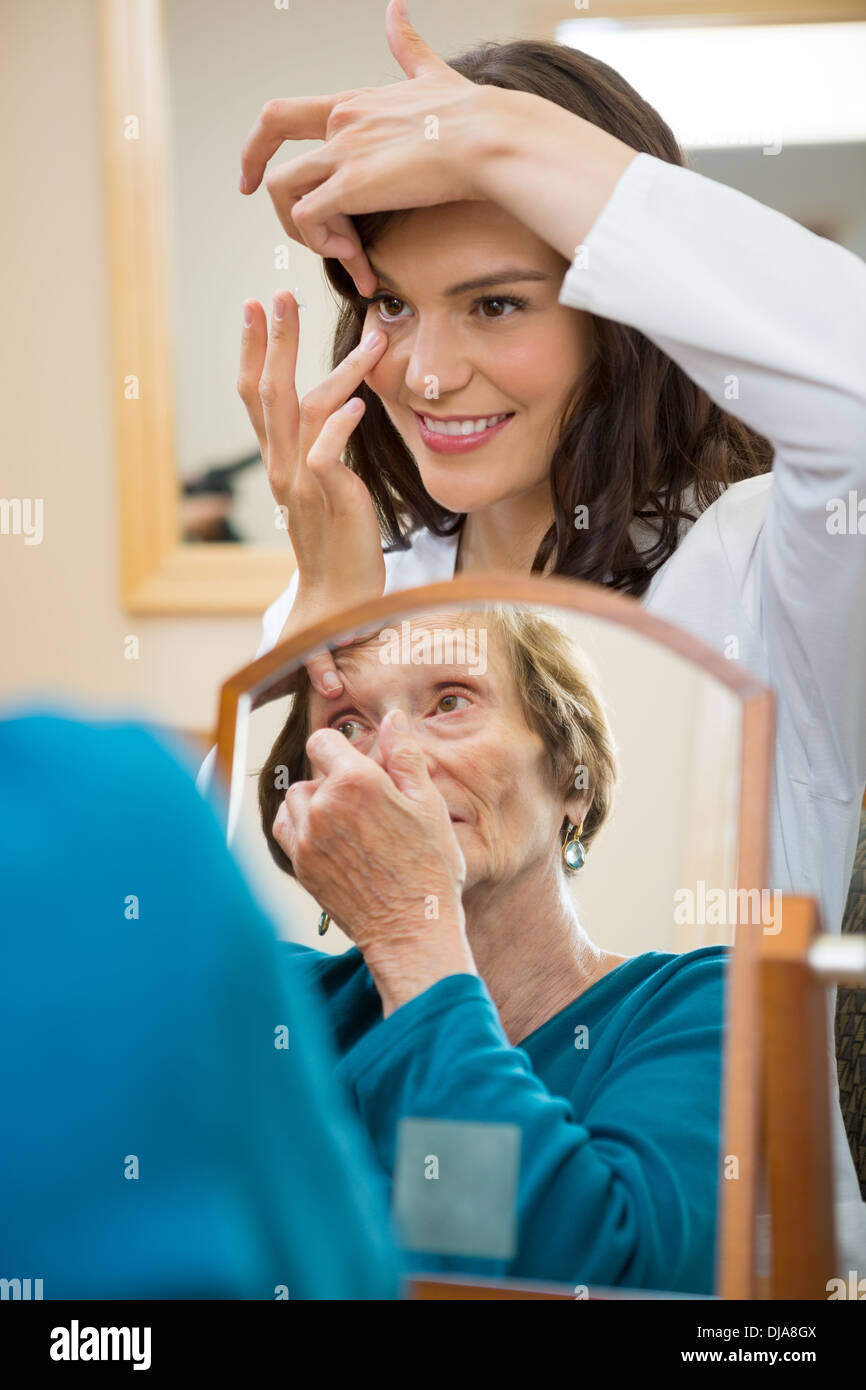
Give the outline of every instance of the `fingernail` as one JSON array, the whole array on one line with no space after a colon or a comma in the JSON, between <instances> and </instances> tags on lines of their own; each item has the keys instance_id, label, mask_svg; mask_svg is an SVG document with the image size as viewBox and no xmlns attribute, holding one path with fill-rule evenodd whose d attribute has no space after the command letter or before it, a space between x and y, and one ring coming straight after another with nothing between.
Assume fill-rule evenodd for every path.
<instances>
[{"instance_id":1,"label":"fingernail","mask_svg":"<svg viewBox=\"0 0 866 1390\"><path fill-rule=\"evenodd\" d=\"M366 336L362 342L362 348L368 352L379 346L384 339L383 333L379 330L373 329Z\"/></svg>"},{"instance_id":2,"label":"fingernail","mask_svg":"<svg viewBox=\"0 0 866 1390\"><path fill-rule=\"evenodd\" d=\"M279 320L283 318L285 313L285 302L275 295L273 303L273 317Z\"/></svg>"},{"instance_id":3,"label":"fingernail","mask_svg":"<svg viewBox=\"0 0 866 1390\"><path fill-rule=\"evenodd\" d=\"M244 304L244 325L248 327L253 323L253 315L251 307L249 304Z\"/></svg>"},{"instance_id":4,"label":"fingernail","mask_svg":"<svg viewBox=\"0 0 866 1390\"><path fill-rule=\"evenodd\" d=\"M242 194L246 192L246 181L245 176L241 172L239 180L239 190Z\"/></svg>"},{"instance_id":5,"label":"fingernail","mask_svg":"<svg viewBox=\"0 0 866 1390\"><path fill-rule=\"evenodd\" d=\"M332 672L326 672L322 678L322 684L324 689L330 691L336 691L342 688L339 678Z\"/></svg>"},{"instance_id":6,"label":"fingernail","mask_svg":"<svg viewBox=\"0 0 866 1390\"><path fill-rule=\"evenodd\" d=\"M407 733L409 730L409 723L406 714L400 709L392 712L392 726L398 733Z\"/></svg>"},{"instance_id":7,"label":"fingernail","mask_svg":"<svg viewBox=\"0 0 866 1390\"><path fill-rule=\"evenodd\" d=\"M396 9L403 19L409 20L410 17L406 0L396 0Z\"/></svg>"}]
</instances>

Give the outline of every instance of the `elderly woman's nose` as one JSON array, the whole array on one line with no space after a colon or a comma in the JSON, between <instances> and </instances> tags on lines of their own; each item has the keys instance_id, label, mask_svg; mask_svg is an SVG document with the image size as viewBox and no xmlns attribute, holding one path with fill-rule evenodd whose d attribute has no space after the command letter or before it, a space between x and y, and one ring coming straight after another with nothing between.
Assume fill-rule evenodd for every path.
<instances>
[{"instance_id":1,"label":"elderly woman's nose","mask_svg":"<svg viewBox=\"0 0 866 1390\"><path fill-rule=\"evenodd\" d=\"M387 706L377 724L375 736L366 750L367 755L380 765L384 767L384 759L381 751L380 736L380 730L382 721L391 711L399 709L407 719L410 731L417 737L418 729L411 710L406 703L397 702Z\"/></svg>"}]
</instances>

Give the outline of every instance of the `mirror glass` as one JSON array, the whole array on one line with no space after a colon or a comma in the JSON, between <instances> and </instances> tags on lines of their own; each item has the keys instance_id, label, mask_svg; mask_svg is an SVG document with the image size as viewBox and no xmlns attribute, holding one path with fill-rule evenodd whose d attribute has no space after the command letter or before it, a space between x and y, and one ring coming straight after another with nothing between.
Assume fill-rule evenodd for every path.
<instances>
[{"instance_id":1,"label":"mirror glass","mask_svg":"<svg viewBox=\"0 0 866 1390\"><path fill-rule=\"evenodd\" d=\"M617 750L618 774L612 809L572 886L600 945L619 953L651 949L680 951L733 940L728 922L720 922L706 893L736 888L741 706L734 695L693 664L621 626L572 610L510 605L515 610L542 613L561 630L595 678L607 710ZM233 838L254 861L258 879L277 921L285 924L286 934L331 952L351 945L333 925L321 943L315 932L320 910L299 885L276 866L265 843L258 806L258 776L290 714L295 696L262 703L249 717L241 807ZM426 611L408 608L382 630L402 632L402 624L424 619ZM694 894L696 922L688 922L688 889Z\"/></svg>"},{"instance_id":2,"label":"mirror glass","mask_svg":"<svg viewBox=\"0 0 866 1390\"><path fill-rule=\"evenodd\" d=\"M553 1094L564 1085L544 1046L564 1028L555 1047L569 1047L570 1066L593 1066L594 1028L622 1027L622 1048L641 1047L625 1017L639 991L624 984L629 972L732 942L735 916L742 705L734 693L689 661L620 624L562 607L463 602L424 608L403 607L385 623L347 633L328 644L346 684L345 697L331 703L309 693L304 676L294 694L268 700L249 714L240 780L244 788L232 835L286 941L334 955L353 947L335 921L319 936L321 902L272 858L259 808L260 789L265 788L268 824L289 783L298 779L306 729L333 724L363 756L381 760L377 727L386 709L397 704L409 712L434 785L443 797L468 870L463 899L468 935L488 927L491 892L506 919L542 863L560 884L588 941L613 965L585 994L587 1010L595 994L600 1012L582 1033L580 998L565 980L544 980L538 989L539 1028L516 1022L508 1040L523 1048ZM402 1122L393 1197L408 1248L418 1251L421 1267L457 1272L501 1272L507 1263L513 1207L506 1199L483 1219L466 1216L464 1190L447 1192L416 1183L417 1164L438 1154L436 1133L406 1129ZM561 805L591 782L608 808L592 831L582 868L561 872ZM667 1083L652 1097L650 1126L683 1123L675 1071L703 1065L696 1055L673 1057ZM507 952L488 940L489 986L506 1027L514 981ZM446 1153L482 1164L488 1112L480 1105L478 1133L440 1136ZM625 1081L615 1122L642 1134L644 1104ZM695 1273L669 1271L654 1287L709 1294ZM527 949L523 935L545 927L531 919L548 891L541 887L524 911L512 951ZM718 1150L695 1159L698 1167L717 1189ZM692 1137L700 1131L701 1107L717 1104L709 1086L686 1125ZM663 1017L660 1038L652 1042L650 1071L670 1043ZM625 997L598 995L599 986L612 986L618 969ZM598 1082L603 1096L615 1073L610 1057ZM534 1273L560 1282L563 1269L542 1267ZM273 688L298 671L297 663L274 676ZM727 969L727 951L715 958L720 980ZM723 1031L718 1013L718 1066Z\"/></svg>"}]
</instances>

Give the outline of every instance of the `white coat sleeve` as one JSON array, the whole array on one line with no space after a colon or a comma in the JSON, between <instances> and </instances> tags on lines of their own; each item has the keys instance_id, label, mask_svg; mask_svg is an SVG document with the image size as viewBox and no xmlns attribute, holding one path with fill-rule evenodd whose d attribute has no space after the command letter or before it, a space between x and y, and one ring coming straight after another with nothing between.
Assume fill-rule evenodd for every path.
<instances>
[{"instance_id":1,"label":"white coat sleeve","mask_svg":"<svg viewBox=\"0 0 866 1390\"><path fill-rule=\"evenodd\" d=\"M789 771L815 795L844 800L862 796L866 772L866 264L850 252L740 192L690 170L641 153L626 168L565 277L559 302L636 328L657 345L722 408L770 440L774 449L773 479L761 535L756 616L771 678L795 730L796 763ZM842 503L864 529L834 524Z\"/></svg>"},{"instance_id":2,"label":"white coat sleeve","mask_svg":"<svg viewBox=\"0 0 866 1390\"><path fill-rule=\"evenodd\" d=\"M286 589L266 610L263 617L261 638L255 656L256 660L276 645L283 627L289 615L297 593L298 581L298 572L296 568ZM196 787L202 795L206 795L211 785L216 759L216 746L210 749L199 769L196 778Z\"/></svg>"}]
</instances>

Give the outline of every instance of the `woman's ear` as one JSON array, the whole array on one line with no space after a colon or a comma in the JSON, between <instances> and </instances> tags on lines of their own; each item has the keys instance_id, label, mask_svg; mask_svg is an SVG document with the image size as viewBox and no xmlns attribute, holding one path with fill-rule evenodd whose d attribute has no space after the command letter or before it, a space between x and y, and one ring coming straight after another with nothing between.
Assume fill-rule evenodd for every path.
<instances>
[{"instance_id":1,"label":"woman's ear","mask_svg":"<svg viewBox=\"0 0 866 1390\"><path fill-rule=\"evenodd\" d=\"M579 826L589 812L593 799L593 792L586 790L575 790L564 803L563 813L575 827Z\"/></svg>"}]
</instances>

